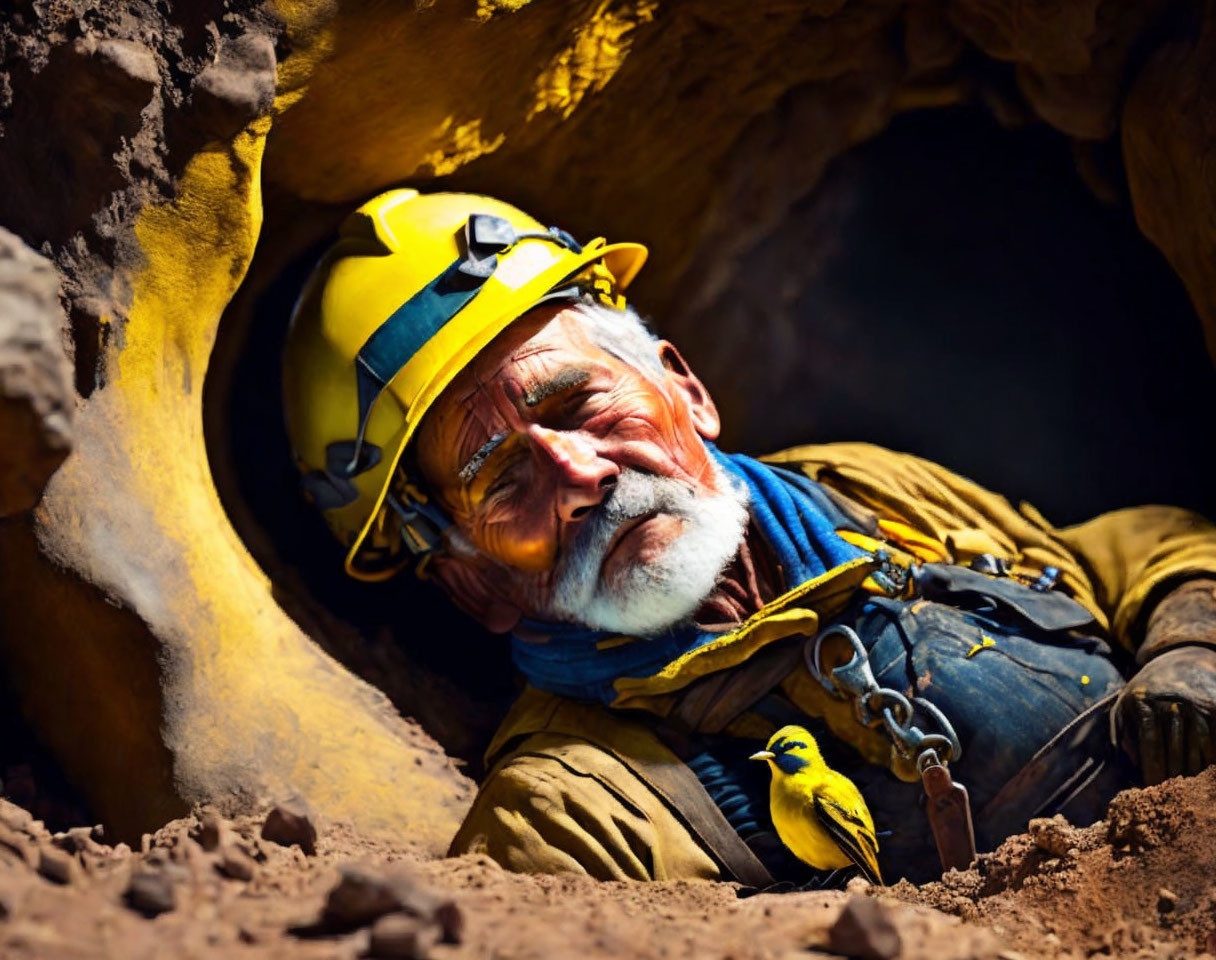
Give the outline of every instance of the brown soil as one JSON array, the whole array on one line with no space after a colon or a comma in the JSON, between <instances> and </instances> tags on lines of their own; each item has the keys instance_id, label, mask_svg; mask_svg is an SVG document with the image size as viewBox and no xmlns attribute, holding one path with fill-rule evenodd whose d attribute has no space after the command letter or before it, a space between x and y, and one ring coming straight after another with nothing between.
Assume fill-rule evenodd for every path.
<instances>
[{"instance_id":1,"label":"brown soil","mask_svg":"<svg viewBox=\"0 0 1216 960\"><path fill-rule=\"evenodd\" d=\"M1087 957L1154 958L1210 956L1216 949L1216 767L1195 778L1176 778L1156 787L1124 792L1111 803L1107 820L1084 829L1072 828L1061 819L1032 821L1030 833L1012 838L965 873L950 872L941 882L917 887L902 883L890 891L903 901L928 905L989 927L1015 948L1028 954Z\"/></svg>"},{"instance_id":2,"label":"brown soil","mask_svg":"<svg viewBox=\"0 0 1216 960\"><path fill-rule=\"evenodd\" d=\"M1011 839L972 869L920 887L902 882L891 889L741 896L733 885L689 882L656 884L602 883L575 876L535 877L510 874L482 857L424 861L407 844L363 838L340 825L322 826L314 855L261 838L264 815L227 822L208 812L173 822L143 841L141 853L100 843L87 827L53 835L21 808L0 801L0 954L11 958L160 957L353 957L366 955L451 957L688 957L789 958L831 954L889 958L1180 957L1209 956L1216 933L1216 885L1210 875L1216 852L1216 769L1199 776L1122 794L1113 802L1108 821L1081 830L1058 820L1033 822L1031 832ZM358 885L348 879L344 912L325 899L352 863L363 867Z\"/></svg>"}]
</instances>

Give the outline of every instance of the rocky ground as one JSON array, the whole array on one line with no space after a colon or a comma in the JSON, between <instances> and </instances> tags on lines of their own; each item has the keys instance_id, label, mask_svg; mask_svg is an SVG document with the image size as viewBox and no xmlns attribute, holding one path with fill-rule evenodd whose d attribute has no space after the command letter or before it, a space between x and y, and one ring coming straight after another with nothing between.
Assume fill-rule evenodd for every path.
<instances>
[{"instance_id":1,"label":"rocky ground","mask_svg":"<svg viewBox=\"0 0 1216 960\"><path fill-rule=\"evenodd\" d=\"M6 958L297 957L663 957L784 958L842 955L877 960L925 958L1200 958L1216 954L1216 802L1216 771L1122 794L1112 804L1108 820L1080 830L1058 819L1039 821L968 870L919 887L904 882L880 891L856 880L848 891L745 895L732 885L703 883L619 884L574 877L529 877L510 874L478 856L426 862L407 843L362 838L340 825L317 825L300 804L286 803L258 815L228 822L206 809L143 837L140 850L106 843L101 828L80 827L53 834L21 806L0 801L0 955Z\"/></svg>"}]
</instances>

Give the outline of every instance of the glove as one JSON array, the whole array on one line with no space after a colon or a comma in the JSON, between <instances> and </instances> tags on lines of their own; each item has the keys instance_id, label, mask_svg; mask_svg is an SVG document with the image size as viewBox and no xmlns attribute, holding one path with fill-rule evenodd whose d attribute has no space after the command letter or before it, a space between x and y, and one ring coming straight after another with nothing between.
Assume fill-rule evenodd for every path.
<instances>
[{"instance_id":1,"label":"glove","mask_svg":"<svg viewBox=\"0 0 1216 960\"><path fill-rule=\"evenodd\" d=\"M1216 743L1212 740L1216 725L1216 579L1196 578L1177 586L1158 603L1148 621L1145 639L1138 652L1137 662L1143 665L1126 686L1115 706L1115 721L1124 750L1137 762L1148 785L1182 774L1194 775L1216 760Z\"/></svg>"},{"instance_id":2,"label":"glove","mask_svg":"<svg viewBox=\"0 0 1216 960\"><path fill-rule=\"evenodd\" d=\"M1115 705L1116 719L1123 748L1139 765L1146 784L1154 784L1173 776L1197 774L1216 759L1216 743L1212 735L1216 727L1216 649L1200 646L1185 646L1167 650L1153 659L1131 678Z\"/></svg>"}]
</instances>

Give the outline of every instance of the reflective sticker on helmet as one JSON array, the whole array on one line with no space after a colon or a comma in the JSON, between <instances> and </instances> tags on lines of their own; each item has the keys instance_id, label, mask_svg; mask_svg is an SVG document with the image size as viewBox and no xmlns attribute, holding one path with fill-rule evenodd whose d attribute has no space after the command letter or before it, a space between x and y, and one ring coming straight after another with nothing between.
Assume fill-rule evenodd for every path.
<instances>
[{"instance_id":1,"label":"reflective sticker on helmet","mask_svg":"<svg viewBox=\"0 0 1216 960\"><path fill-rule=\"evenodd\" d=\"M561 256L569 254L563 248L552 243L541 240L523 240L506 255L501 256L499 266L492 276L495 281L511 289L518 289L534 279L542 272L557 263Z\"/></svg>"}]
</instances>

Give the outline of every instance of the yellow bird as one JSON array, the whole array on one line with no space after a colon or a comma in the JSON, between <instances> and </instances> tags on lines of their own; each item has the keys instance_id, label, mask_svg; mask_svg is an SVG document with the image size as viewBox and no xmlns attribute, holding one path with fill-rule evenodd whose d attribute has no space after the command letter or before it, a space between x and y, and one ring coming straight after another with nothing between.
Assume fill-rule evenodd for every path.
<instances>
[{"instance_id":1,"label":"yellow bird","mask_svg":"<svg viewBox=\"0 0 1216 960\"><path fill-rule=\"evenodd\" d=\"M802 861L817 869L834 869L856 865L871 883L882 884L877 858L877 844L873 819L859 790L849 779L828 767L812 735L799 725L789 725L778 730L769 741L766 749L751 755L750 759L768 761L772 772L770 795L771 816L780 840Z\"/></svg>"}]
</instances>

